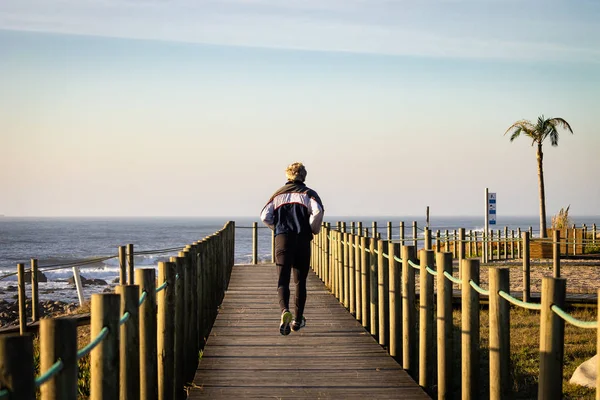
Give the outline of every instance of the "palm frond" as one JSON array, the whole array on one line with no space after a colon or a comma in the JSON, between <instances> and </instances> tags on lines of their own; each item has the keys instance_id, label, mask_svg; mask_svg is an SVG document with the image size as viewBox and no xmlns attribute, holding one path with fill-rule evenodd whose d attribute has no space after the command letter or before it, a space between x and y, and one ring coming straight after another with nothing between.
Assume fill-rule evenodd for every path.
<instances>
[{"instance_id":1,"label":"palm frond","mask_svg":"<svg viewBox=\"0 0 600 400\"><path fill-rule=\"evenodd\" d=\"M559 127L569 131L573 134L573 131L571 127L568 123L567 121L562 118L558 117L557 117L549 119L549 120L552 124Z\"/></svg>"}]
</instances>

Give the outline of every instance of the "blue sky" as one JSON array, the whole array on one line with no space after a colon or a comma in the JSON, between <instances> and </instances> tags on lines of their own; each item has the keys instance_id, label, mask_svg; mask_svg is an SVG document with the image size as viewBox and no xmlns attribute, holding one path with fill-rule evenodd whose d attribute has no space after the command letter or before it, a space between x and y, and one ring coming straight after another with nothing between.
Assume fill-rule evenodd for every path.
<instances>
[{"instance_id":1,"label":"blue sky","mask_svg":"<svg viewBox=\"0 0 600 400\"><path fill-rule=\"evenodd\" d=\"M286 1L255 0L185 1L130 0L62 1L23 0L0 2L0 188L0 214L27 216L86 216L257 215L272 191L284 182L285 165L302 160L308 168L307 183L319 192L330 215L422 215L428 204L433 215L482 215L484 187L498 193L498 224L503 215L537 215L538 205L535 151L524 138L510 144L503 132L518 119L534 120L540 115L564 117L576 134L562 133L558 147L544 146L548 216L570 204L573 215L598 215L600 134L595 116L600 102L600 3L593 1Z\"/></svg>"}]
</instances>

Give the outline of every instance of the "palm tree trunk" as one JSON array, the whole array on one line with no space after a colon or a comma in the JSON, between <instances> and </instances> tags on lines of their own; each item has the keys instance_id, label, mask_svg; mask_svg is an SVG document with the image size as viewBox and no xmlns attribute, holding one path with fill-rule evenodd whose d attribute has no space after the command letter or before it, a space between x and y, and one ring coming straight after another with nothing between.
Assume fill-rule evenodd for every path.
<instances>
[{"instance_id":1,"label":"palm tree trunk","mask_svg":"<svg viewBox=\"0 0 600 400\"><path fill-rule=\"evenodd\" d=\"M546 225L546 218L545 195L545 191L543 171L543 160L542 143L538 143L537 154L538 169L539 187L539 193L540 215L540 238L547 238Z\"/></svg>"}]
</instances>

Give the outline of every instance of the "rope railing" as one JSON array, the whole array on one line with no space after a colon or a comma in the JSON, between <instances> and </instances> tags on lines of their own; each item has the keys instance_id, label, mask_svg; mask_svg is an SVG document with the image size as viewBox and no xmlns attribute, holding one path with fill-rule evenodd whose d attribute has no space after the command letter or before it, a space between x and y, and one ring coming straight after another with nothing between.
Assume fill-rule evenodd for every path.
<instances>
[{"instance_id":1,"label":"rope railing","mask_svg":"<svg viewBox=\"0 0 600 400\"><path fill-rule=\"evenodd\" d=\"M158 293L163 290L168 286L168 282L165 281L162 285L156 288L156 293Z\"/></svg>"},{"instance_id":2,"label":"rope railing","mask_svg":"<svg viewBox=\"0 0 600 400\"><path fill-rule=\"evenodd\" d=\"M139 304L137 305L141 306L146 299L148 294L145 290L144 290L140 296L139 300Z\"/></svg>"},{"instance_id":3,"label":"rope railing","mask_svg":"<svg viewBox=\"0 0 600 400\"><path fill-rule=\"evenodd\" d=\"M433 276L437 276L438 274L438 272L432 269L428 266L425 267L425 268L427 272Z\"/></svg>"},{"instance_id":4,"label":"rope railing","mask_svg":"<svg viewBox=\"0 0 600 400\"><path fill-rule=\"evenodd\" d=\"M411 260L409 258L408 263L409 265L415 269L420 270L420 265L415 263Z\"/></svg>"},{"instance_id":5,"label":"rope railing","mask_svg":"<svg viewBox=\"0 0 600 400\"><path fill-rule=\"evenodd\" d=\"M103 327L97 336L87 345L83 348L78 351L77 354L77 360L81 359L87 355L95 348L100 344L109 333L109 329L107 327Z\"/></svg>"},{"instance_id":6,"label":"rope railing","mask_svg":"<svg viewBox=\"0 0 600 400\"><path fill-rule=\"evenodd\" d=\"M598 329L598 321L585 321L577 319L556 305L552 305L551 310L565 321L577 327L585 329Z\"/></svg>"},{"instance_id":7,"label":"rope railing","mask_svg":"<svg viewBox=\"0 0 600 400\"><path fill-rule=\"evenodd\" d=\"M462 283L463 282L459 279L454 277L449 273L446 271L443 272L444 276L453 283L456 284L461 285Z\"/></svg>"},{"instance_id":8,"label":"rope railing","mask_svg":"<svg viewBox=\"0 0 600 400\"><path fill-rule=\"evenodd\" d=\"M475 291L481 295L488 296L489 296L490 292L489 290L484 289L475 282L472 279L471 281L470 279L469 284Z\"/></svg>"},{"instance_id":9,"label":"rope railing","mask_svg":"<svg viewBox=\"0 0 600 400\"><path fill-rule=\"evenodd\" d=\"M64 367L64 365L63 361L59 358L46 372L35 379L35 383L36 387L39 387L48 381L60 372L61 372Z\"/></svg>"},{"instance_id":10,"label":"rope railing","mask_svg":"<svg viewBox=\"0 0 600 400\"><path fill-rule=\"evenodd\" d=\"M525 302L520 300L501 290L502 291L498 291L498 295L500 296L512 304L526 309L533 310L540 310L542 309L541 304L535 303Z\"/></svg>"}]
</instances>

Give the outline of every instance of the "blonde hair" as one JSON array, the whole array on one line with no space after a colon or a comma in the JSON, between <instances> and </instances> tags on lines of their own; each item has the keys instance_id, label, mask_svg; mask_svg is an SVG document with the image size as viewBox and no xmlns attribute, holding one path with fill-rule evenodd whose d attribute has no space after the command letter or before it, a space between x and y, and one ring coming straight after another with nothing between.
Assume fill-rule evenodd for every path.
<instances>
[{"instance_id":1,"label":"blonde hair","mask_svg":"<svg viewBox=\"0 0 600 400\"><path fill-rule=\"evenodd\" d=\"M290 181L299 181L304 182L306 178L307 172L304 165L300 162L296 162L289 165L286 169L286 178Z\"/></svg>"}]
</instances>

